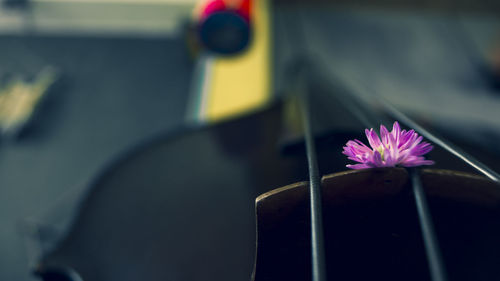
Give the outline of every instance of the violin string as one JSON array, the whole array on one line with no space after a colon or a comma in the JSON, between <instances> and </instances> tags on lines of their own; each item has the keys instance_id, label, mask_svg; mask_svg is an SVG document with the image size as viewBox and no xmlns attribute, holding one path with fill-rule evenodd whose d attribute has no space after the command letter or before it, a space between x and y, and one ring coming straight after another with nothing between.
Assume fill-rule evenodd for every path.
<instances>
[{"instance_id":1,"label":"violin string","mask_svg":"<svg viewBox=\"0 0 500 281\"><path fill-rule=\"evenodd\" d=\"M447 281L445 268L440 251L436 233L435 233L430 212L422 185L420 175L415 168L409 168L409 172L419 220L427 258L430 273L432 281ZM414 129L429 140L438 145L465 162L495 182L499 182L500 176L494 171L459 148L429 132L406 115L397 109L387 100L383 98L379 101L387 112L406 125Z\"/></svg>"},{"instance_id":2,"label":"violin string","mask_svg":"<svg viewBox=\"0 0 500 281\"><path fill-rule=\"evenodd\" d=\"M415 200L417 211L426 253L430 273L432 281L446 281L447 279L438 242L434 229L430 212L424 192L420 175L416 168L409 168L408 171L410 175L412 188Z\"/></svg>"},{"instance_id":3,"label":"violin string","mask_svg":"<svg viewBox=\"0 0 500 281\"><path fill-rule=\"evenodd\" d=\"M412 192L414 196L421 230L430 273L432 281L447 281L446 272L442 261L441 254L436 234L433 226L431 213L426 200L420 175L415 168L408 168L407 170L410 176ZM352 112L359 121L370 128L373 128L372 122L369 121L369 111L372 116L377 116L377 119L383 120L385 118L378 114L371 108L354 95L350 95L337 83L328 83L328 80L323 78L324 83L336 90L334 95L348 110ZM313 77L320 77L318 74ZM407 122L402 122L407 125ZM406 119L402 121L408 121Z\"/></svg>"},{"instance_id":4,"label":"violin string","mask_svg":"<svg viewBox=\"0 0 500 281\"><path fill-rule=\"evenodd\" d=\"M304 132L305 141L309 175L309 182L311 226L311 234L312 276L312 281L326 281L326 270L322 213L321 185L315 145L312 129L311 114L309 102L309 97L307 89L308 86L306 77L302 69L299 74L297 94L299 101L301 116Z\"/></svg>"},{"instance_id":5,"label":"violin string","mask_svg":"<svg viewBox=\"0 0 500 281\"><path fill-rule=\"evenodd\" d=\"M407 126L414 129L427 139L454 155L490 179L496 182L500 182L500 174L494 171L467 153L456 146L441 138L436 136L428 131L408 117L408 116L397 109L385 98L381 95L375 95L376 93L360 84L358 79L354 79L341 74L341 71L330 65L326 65L323 60L317 59L313 61L315 66L319 70L318 73L325 75L326 72L328 77L323 79L335 80L336 84L341 84L343 88L349 93L349 98L355 100L357 104L361 104L366 105L366 102L361 100L361 96L368 97L377 97L373 99L371 99L384 109L384 111ZM343 96L347 96L346 92Z\"/></svg>"},{"instance_id":6,"label":"violin string","mask_svg":"<svg viewBox=\"0 0 500 281\"><path fill-rule=\"evenodd\" d=\"M409 171L421 229L425 247L430 274L433 281L443 281L447 280L445 269L440 251L436 234L433 225L429 209L422 186L420 175L415 168L409 169ZM465 162L495 182L500 182L500 175L456 146L436 136L425 129L402 112L397 109L389 102L385 99L380 99L381 103L388 113L406 125L414 129L429 140L438 145Z\"/></svg>"},{"instance_id":7,"label":"violin string","mask_svg":"<svg viewBox=\"0 0 500 281\"><path fill-rule=\"evenodd\" d=\"M312 281L326 281L326 268L323 227L321 189L321 182L312 127L311 112L309 102L309 84L308 69L309 53L305 39L299 3L291 8L295 8L294 18L289 18L285 30L289 38L294 38L294 42L292 50L295 58L291 65L293 77L288 78L299 78L293 83L297 86L296 96L298 100L304 134L308 166L309 178L310 207L311 227L311 267Z\"/></svg>"},{"instance_id":8,"label":"violin string","mask_svg":"<svg viewBox=\"0 0 500 281\"><path fill-rule=\"evenodd\" d=\"M431 133L415 122L410 118L406 115L397 109L390 103L387 100L380 98L380 102L389 113L394 117L399 120L406 125L414 129L427 139L443 148L483 174L487 177L496 182L500 182L500 175L487 166L454 145L448 142L443 139L438 137Z\"/></svg>"},{"instance_id":9,"label":"violin string","mask_svg":"<svg viewBox=\"0 0 500 281\"><path fill-rule=\"evenodd\" d=\"M414 196L427 258L430 274L433 281L443 281L447 280L444 266L442 260L437 238L433 225L429 207L427 203L420 176L416 168L408 169L410 175L412 191ZM381 103L384 110L398 120L409 127L413 128L422 135L464 161L494 181L499 182L500 175L458 148L435 136L417 124L404 114L395 108L388 102L384 100ZM361 108L367 108L366 103L363 103L358 96L344 94L344 96L337 97L344 101L344 105L365 125L371 125L370 120ZM304 30L301 35L308 34ZM307 103L303 105L306 110ZM312 182L311 180L311 193L312 191ZM305 42L307 40L298 40ZM343 93L334 93L338 95ZM348 100L345 96L349 96Z\"/></svg>"}]
</instances>

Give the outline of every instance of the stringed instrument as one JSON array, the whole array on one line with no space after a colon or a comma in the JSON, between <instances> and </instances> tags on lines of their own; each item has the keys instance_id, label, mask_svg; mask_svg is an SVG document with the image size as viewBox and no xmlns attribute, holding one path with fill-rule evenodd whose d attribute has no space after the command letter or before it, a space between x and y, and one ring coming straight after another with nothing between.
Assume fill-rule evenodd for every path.
<instances>
[{"instance_id":1,"label":"stringed instrument","mask_svg":"<svg viewBox=\"0 0 500 281\"><path fill-rule=\"evenodd\" d=\"M254 274L255 280L309 280L311 269L309 205L305 152L284 154L277 149L283 128L282 115L283 105L277 104L269 109L234 120L158 138L138 147L110 166L94 181L91 191L85 199L69 233L50 254L44 257L37 270L48 281L55 268L59 272L70 269L84 280L215 280L248 280L252 271L255 240L258 246ZM429 280L427 262L408 174L405 170L390 168L346 172L325 176L323 180L326 267L330 280L360 280L367 277L376 280ZM500 228L499 214L500 190L497 184L486 178L465 173L432 169L424 171L422 180L429 202L450 280L494 280L500 276L497 268ZM341 170L344 162L332 147L340 147L346 138L351 138L352 134L333 133L318 143L319 166L328 174L332 170ZM257 198L257 240L255 234L253 201ZM445 159L436 154L433 158L442 163ZM294 183L278 190L268 190Z\"/></svg>"},{"instance_id":2,"label":"stringed instrument","mask_svg":"<svg viewBox=\"0 0 500 281\"><path fill-rule=\"evenodd\" d=\"M44 280L250 280L433 280L487 280L499 280L500 274L497 264L500 259L500 189L495 181L496 173L479 165L479 169L491 174L490 179L469 173L444 170L438 168L472 170L464 166L444 149L438 147L430 155L439 164L431 169L420 171L391 168L343 172L346 164L340 151L346 140L360 137L361 129L367 127L361 120L381 121L355 115L362 103L354 99L345 104L331 100L347 100L332 85L308 71L314 71L308 66L305 71L300 67L298 76L292 76L291 99L284 99L250 114L212 124L194 127L156 137L127 152L112 163L93 181L67 234L40 259L35 272ZM414 121L395 109L388 107L384 111L406 124L415 127ZM332 111L343 116L345 120L330 120ZM428 138L435 135L416 129ZM297 115L302 125L295 129ZM479 163L468 156L463 156L474 164Z\"/></svg>"}]
</instances>

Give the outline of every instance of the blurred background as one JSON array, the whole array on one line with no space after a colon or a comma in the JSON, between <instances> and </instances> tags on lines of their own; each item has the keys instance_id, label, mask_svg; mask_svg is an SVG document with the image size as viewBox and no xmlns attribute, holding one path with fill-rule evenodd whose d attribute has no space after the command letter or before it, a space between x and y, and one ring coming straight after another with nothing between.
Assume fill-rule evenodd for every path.
<instances>
[{"instance_id":1,"label":"blurred background","mask_svg":"<svg viewBox=\"0 0 500 281\"><path fill-rule=\"evenodd\" d=\"M229 119L260 107L281 97L288 87L287 70L297 57L306 56L321 65L326 76L341 80L347 88L361 99L369 100L379 95L466 147L479 147L486 163L498 167L500 150L500 5L494 1L262 1L237 15L244 19L230 19L236 30L227 30L220 36L205 37L213 26L220 27L216 20L203 30L199 26L209 14L218 9L195 0L1 0L0 16L0 280L38 280L31 274L38 257L31 240L33 235L48 235L33 232L33 223L74 212L74 206L90 183L103 168L130 149L160 134Z\"/></svg>"},{"instance_id":2,"label":"blurred background","mask_svg":"<svg viewBox=\"0 0 500 281\"><path fill-rule=\"evenodd\" d=\"M52 84L39 103L30 122L22 130L4 129L0 147L0 220L2 225L0 234L0 280L33 280L23 235L22 219L47 210L64 193L86 183L118 153L155 134L178 126L183 122L193 65L188 55L180 27L187 21L194 6L194 1L181 0L175 1L71 1L2 1L0 12L0 76L3 91L16 79L31 83L44 68L49 74ZM17 105L6 104L1 110L8 111Z\"/></svg>"}]
</instances>

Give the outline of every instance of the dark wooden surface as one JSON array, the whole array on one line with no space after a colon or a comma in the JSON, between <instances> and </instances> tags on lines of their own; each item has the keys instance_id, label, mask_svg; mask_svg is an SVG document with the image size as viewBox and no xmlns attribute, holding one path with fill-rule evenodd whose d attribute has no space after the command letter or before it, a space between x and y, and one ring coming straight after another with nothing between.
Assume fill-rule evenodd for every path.
<instances>
[{"instance_id":1,"label":"dark wooden surface","mask_svg":"<svg viewBox=\"0 0 500 281\"><path fill-rule=\"evenodd\" d=\"M411 196L407 172L402 168L380 169L343 172L325 176L323 180L323 199L326 253L329 280L429 280L427 265L414 202ZM498 185L484 178L469 174L444 170L424 170L422 177L425 190L429 197L431 210L450 280L499 280L500 271L496 265L500 260L500 244L497 238L500 233L500 189ZM310 239L308 183L302 182L274 190L259 196L256 203L257 221L257 256L254 274L255 280L310 280Z\"/></svg>"}]
</instances>

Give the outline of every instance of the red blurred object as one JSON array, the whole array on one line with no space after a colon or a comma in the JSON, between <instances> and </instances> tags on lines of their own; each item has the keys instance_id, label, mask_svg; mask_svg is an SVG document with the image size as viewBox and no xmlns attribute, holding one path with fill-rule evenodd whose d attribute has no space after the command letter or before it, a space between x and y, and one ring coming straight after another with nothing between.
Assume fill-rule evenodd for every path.
<instances>
[{"instance_id":1,"label":"red blurred object","mask_svg":"<svg viewBox=\"0 0 500 281\"><path fill-rule=\"evenodd\" d=\"M228 11L232 11L237 13L241 16L248 21L250 21L251 0L239 0L241 1L235 0L231 1L229 0L223 1L225 0L210 0L205 3L200 16L200 21L204 20L212 14L216 12Z\"/></svg>"},{"instance_id":2,"label":"red blurred object","mask_svg":"<svg viewBox=\"0 0 500 281\"><path fill-rule=\"evenodd\" d=\"M238 13L249 21L250 21L250 0L243 0L240 6L237 10Z\"/></svg>"},{"instance_id":3,"label":"red blurred object","mask_svg":"<svg viewBox=\"0 0 500 281\"><path fill-rule=\"evenodd\" d=\"M213 1L208 1L203 9L200 17L200 21L202 21L204 20L212 14L216 12L218 12L226 10L226 5L224 1L222 0L211 0Z\"/></svg>"}]
</instances>

